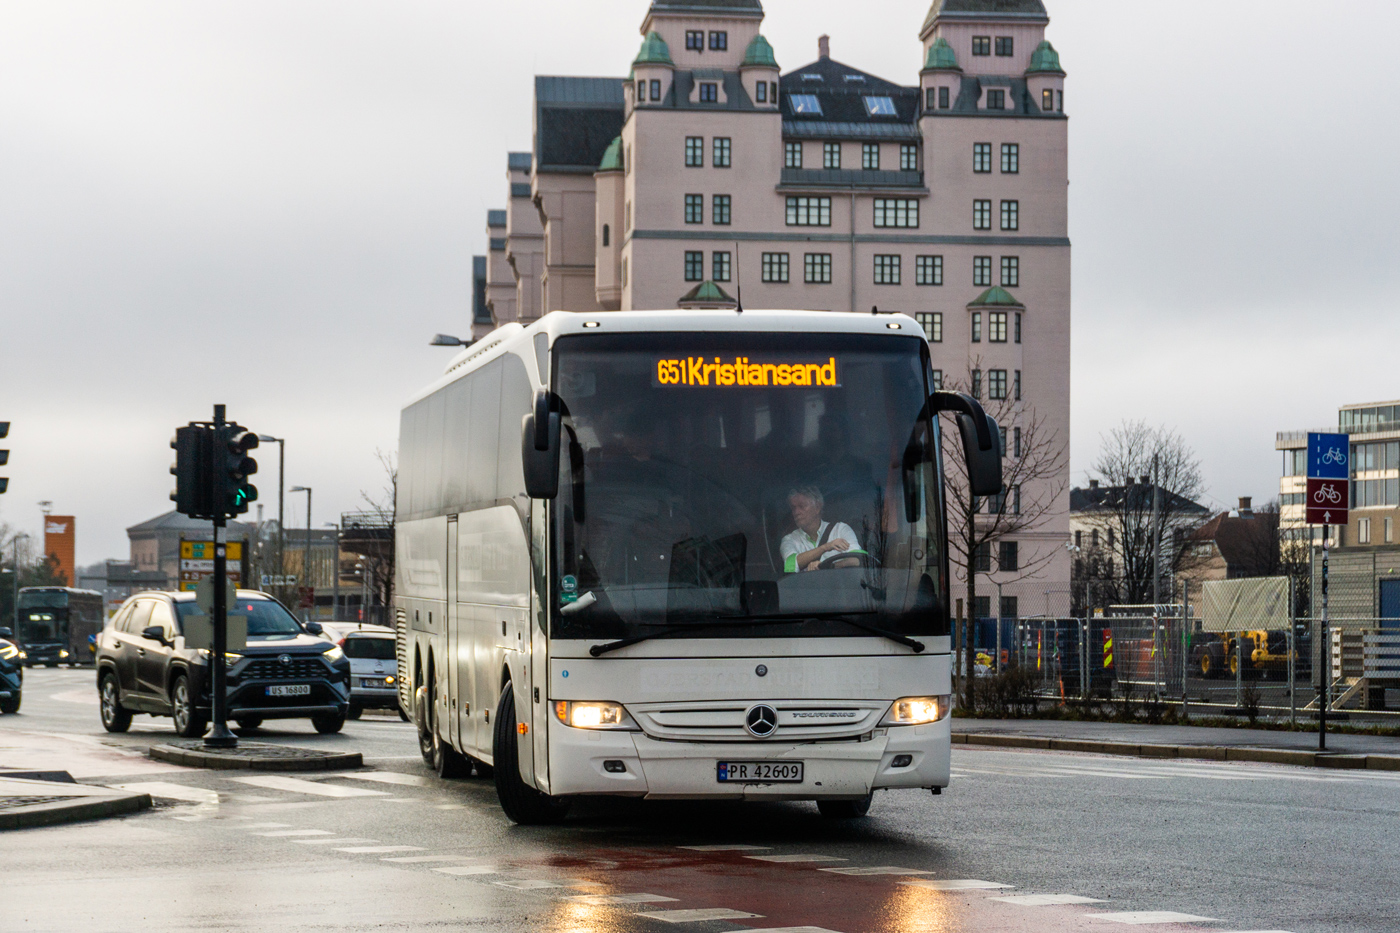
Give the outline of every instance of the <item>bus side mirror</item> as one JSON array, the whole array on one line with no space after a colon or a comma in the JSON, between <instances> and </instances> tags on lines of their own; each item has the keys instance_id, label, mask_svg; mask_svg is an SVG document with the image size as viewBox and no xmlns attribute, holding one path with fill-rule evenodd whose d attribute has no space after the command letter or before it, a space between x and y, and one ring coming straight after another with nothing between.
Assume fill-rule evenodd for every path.
<instances>
[{"instance_id":1,"label":"bus side mirror","mask_svg":"<svg viewBox=\"0 0 1400 933\"><path fill-rule=\"evenodd\" d=\"M522 424L522 461L526 493L532 499L553 499L557 496L559 483L560 414L549 411L547 392L537 394L535 412L525 415Z\"/></svg>"},{"instance_id":2,"label":"bus side mirror","mask_svg":"<svg viewBox=\"0 0 1400 933\"><path fill-rule=\"evenodd\" d=\"M999 427L994 418L980 411L974 414L958 413L957 418L965 457L971 496L996 496L1003 491L1001 436ZM976 418L979 413L985 421L984 431L979 432ZM990 440L986 447L982 446L982 440Z\"/></svg>"}]
</instances>

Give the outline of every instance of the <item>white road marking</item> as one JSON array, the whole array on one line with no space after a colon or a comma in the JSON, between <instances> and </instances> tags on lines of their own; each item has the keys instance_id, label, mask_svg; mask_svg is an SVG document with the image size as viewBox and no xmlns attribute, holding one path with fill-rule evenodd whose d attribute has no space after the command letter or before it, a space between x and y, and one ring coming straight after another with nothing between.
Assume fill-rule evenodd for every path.
<instances>
[{"instance_id":1,"label":"white road marking","mask_svg":"<svg viewBox=\"0 0 1400 933\"><path fill-rule=\"evenodd\" d=\"M638 916L659 920L670 923L680 923L722 920L761 918L763 915L724 908L703 908L701 909L686 909L639 912Z\"/></svg>"},{"instance_id":2,"label":"white road marking","mask_svg":"<svg viewBox=\"0 0 1400 933\"><path fill-rule=\"evenodd\" d=\"M594 906L601 906L625 904L641 904L671 902L677 902L676 898L644 893L635 894L591 895L580 895L564 898L568 901Z\"/></svg>"},{"instance_id":3,"label":"white road marking","mask_svg":"<svg viewBox=\"0 0 1400 933\"><path fill-rule=\"evenodd\" d=\"M700 845L698 846L679 846L676 848L701 852L751 851L768 851L773 847L746 845Z\"/></svg>"},{"instance_id":4,"label":"white road marking","mask_svg":"<svg viewBox=\"0 0 1400 933\"><path fill-rule=\"evenodd\" d=\"M479 865L468 865L432 869L436 872L456 876L469 876L476 875L495 874L499 873L499 869L493 866Z\"/></svg>"},{"instance_id":5,"label":"white road marking","mask_svg":"<svg viewBox=\"0 0 1400 933\"><path fill-rule=\"evenodd\" d=\"M788 855L754 856L745 856L745 858L776 863L836 862L848 859L814 854L790 854Z\"/></svg>"},{"instance_id":6,"label":"white road marking","mask_svg":"<svg viewBox=\"0 0 1400 933\"><path fill-rule=\"evenodd\" d=\"M330 831L313 829L290 829L286 830L276 830L252 833L251 835L271 838L305 836L333 836L336 834Z\"/></svg>"},{"instance_id":7,"label":"white road marking","mask_svg":"<svg viewBox=\"0 0 1400 933\"><path fill-rule=\"evenodd\" d=\"M352 837L336 837L334 838L294 839L293 841L299 844L308 845L338 845L369 844L376 843L378 840L368 838Z\"/></svg>"},{"instance_id":8,"label":"white road marking","mask_svg":"<svg viewBox=\"0 0 1400 933\"><path fill-rule=\"evenodd\" d=\"M204 804L219 804L219 795L215 791L164 782L139 782L117 785L113 785L121 789L137 793L147 793L154 797L161 797Z\"/></svg>"},{"instance_id":9,"label":"white road marking","mask_svg":"<svg viewBox=\"0 0 1400 933\"><path fill-rule=\"evenodd\" d=\"M817 870L838 874L854 876L897 875L913 875L930 874L931 872L924 870L905 868L893 866L882 866L880 867L850 868L823 868Z\"/></svg>"},{"instance_id":10,"label":"white road marking","mask_svg":"<svg viewBox=\"0 0 1400 933\"><path fill-rule=\"evenodd\" d=\"M393 863L412 864L451 861L461 861L463 857L459 856L435 855L430 856L386 857L380 860Z\"/></svg>"},{"instance_id":11,"label":"white road marking","mask_svg":"<svg viewBox=\"0 0 1400 933\"><path fill-rule=\"evenodd\" d=\"M800 926L796 927L770 928L754 928L752 933L836 933L838 932L823 928L812 926Z\"/></svg>"},{"instance_id":12,"label":"white road marking","mask_svg":"<svg viewBox=\"0 0 1400 933\"><path fill-rule=\"evenodd\" d=\"M259 829L288 828L290 824L271 822L262 822L243 825L239 825L233 828L245 831Z\"/></svg>"},{"instance_id":13,"label":"white road marking","mask_svg":"<svg viewBox=\"0 0 1400 933\"><path fill-rule=\"evenodd\" d=\"M434 808L441 810L453 810L466 809L466 806L461 804L445 804L441 805L438 805Z\"/></svg>"},{"instance_id":14,"label":"white road marking","mask_svg":"<svg viewBox=\"0 0 1400 933\"><path fill-rule=\"evenodd\" d=\"M494 882L495 885L522 891L530 890L553 889L563 888L567 886L553 882L541 880L520 880L518 881L502 881Z\"/></svg>"},{"instance_id":15,"label":"white road marking","mask_svg":"<svg viewBox=\"0 0 1400 933\"><path fill-rule=\"evenodd\" d=\"M387 771L372 771L366 772L335 774L330 777L354 780L359 780L406 786L428 786L431 782L423 776Z\"/></svg>"},{"instance_id":16,"label":"white road marking","mask_svg":"<svg viewBox=\"0 0 1400 933\"><path fill-rule=\"evenodd\" d=\"M942 891L1007 889L1014 887L1014 886L976 879L950 879L946 880L926 879L917 879L898 883L905 885L922 887Z\"/></svg>"},{"instance_id":17,"label":"white road marking","mask_svg":"<svg viewBox=\"0 0 1400 933\"><path fill-rule=\"evenodd\" d=\"M1031 907L1076 904L1101 903L1103 899L1097 899L1067 894L1049 894L1045 895L1017 895L992 897L990 900Z\"/></svg>"},{"instance_id":18,"label":"white road marking","mask_svg":"<svg viewBox=\"0 0 1400 933\"><path fill-rule=\"evenodd\" d=\"M387 796L387 792L360 788L324 784L313 781L274 775L256 775L244 777L232 777L231 780L251 785L296 793L341 798L377 796Z\"/></svg>"},{"instance_id":19,"label":"white road marking","mask_svg":"<svg viewBox=\"0 0 1400 933\"><path fill-rule=\"evenodd\" d=\"M356 846L334 849L336 851L359 854L381 854L398 852L423 851L422 847L403 845L396 846Z\"/></svg>"},{"instance_id":20,"label":"white road marking","mask_svg":"<svg viewBox=\"0 0 1400 933\"><path fill-rule=\"evenodd\" d=\"M1212 918L1171 911L1129 911L1098 914L1088 914L1089 919L1103 920L1135 925L1212 922L1219 922L1218 918Z\"/></svg>"}]
</instances>

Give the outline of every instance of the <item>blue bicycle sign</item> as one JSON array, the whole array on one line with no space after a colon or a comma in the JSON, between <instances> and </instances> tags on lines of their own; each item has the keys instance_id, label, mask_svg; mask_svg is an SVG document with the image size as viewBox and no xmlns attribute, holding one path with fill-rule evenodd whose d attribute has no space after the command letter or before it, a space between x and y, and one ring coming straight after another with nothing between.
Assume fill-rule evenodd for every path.
<instances>
[{"instance_id":1,"label":"blue bicycle sign","mask_svg":"<svg viewBox=\"0 0 1400 933\"><path fill-rule=\"evenodd\" d=\"M1345 479L1350 478L1349 463L1349 436L1345 434L1332 434L1310 433L1308 437L1308 478Z\"/></svg>"}]
</instances>

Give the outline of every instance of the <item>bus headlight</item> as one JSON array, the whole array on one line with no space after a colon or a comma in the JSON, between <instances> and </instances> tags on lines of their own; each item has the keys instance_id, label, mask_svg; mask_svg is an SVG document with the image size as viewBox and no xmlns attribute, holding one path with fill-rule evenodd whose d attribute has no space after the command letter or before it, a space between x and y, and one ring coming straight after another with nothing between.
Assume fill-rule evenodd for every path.
<instances>
[{"instance_id":1,"label":"bus headlight","mask_svg":"<svg viewBox=\"0 0 1400 933\"><path fill-rule=\"evenodd\" d=\"M587 729L617 729L636 730L637 727L622 705L611 702L557 701L553 704L556 717L560 722L571 727Z\"/></svg>"},{"instance_id":2,"label":"bus headlight","mask_svg":"<svg viewBox=\"0 0 1400 933\"><path fill-rule=\"evenodd\" d=\"M61 658L65 659L69 657L69 652L65 649L60 649L58 656Z\"/></svg>"},{"instance_id":3,"label":"bus headlight","mask_svg":"<svg viewBox=\"0 0 1400 933\"><path fill-rule=\"evenodd\" d=\"M951 707L951 697L947 695L938 696L906 697L895 701L882 722L885 725L906 725L925 724L940 721L949 714Z\"/></svg>"}]
</instances>

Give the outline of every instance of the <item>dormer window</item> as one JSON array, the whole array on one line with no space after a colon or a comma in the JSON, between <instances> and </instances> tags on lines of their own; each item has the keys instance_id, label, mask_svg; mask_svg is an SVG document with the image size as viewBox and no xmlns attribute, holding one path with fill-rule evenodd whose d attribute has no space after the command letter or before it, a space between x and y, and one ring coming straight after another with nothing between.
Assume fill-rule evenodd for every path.
<instances>
[{"instance_id":1,"label":"dormer window","mask_svg":"<svg viewBox=\"0 0 1400 933\"><path fill-rule=\"evenodd\" d=\"M644 102L646 99L646 82L643 80L638 80L636 91L636 98L638 102Z\"/></svg>"},{"instance_id":2,"label":"dormer window","mask_svg":"<svg viewBox=\"0 0 1400 933\"><path fill-rule=\"evenodd\" d=\"M1014 41L1013 37L1005 36L997 36L995 42L995 54L1000 57L1010 57L1014 55Z\"/></svg>"},{"instance_id":3,"label":"dormer window","mask_svg":"<svg viewBox=\"0 0 1400 933\"><path fill-rule=\"evenodd\" d=\"M713 51L726 51L728 47L727 40L727 31L711 31L709 34L709 48Z\"/></svg>"},{"instance_id":4,"label":"dormer window","mask_svg":"<svg viewBox=\"0 0 1400 933\"><path fill-rule=\"evenodd\" d=\"M987 90L986 110L1005 110L1005 91L1000 89Z\"/></svg>"},{"instance_id":5,"label":"dormer window","mask_svg":"<svg viewBox=\"0 0 1400 933\"><path fill-rule=\"evenodd\" d=\"M991 53L991 36L974 36L972 39L972 55L977 56L989 56Z\"/></svg>"},{"instance_id":6,"label":"dormer window","mask_svg":"<svg viewBox=\"0 0 1400 933\"><path fill-rule=\"evenodd\" d=\"M815 95L803 94L790 94L789 99L790 106L794 114L803 114L822 115L822 110L819 100Z\"/></svg>"},{"instance_id":7,"label":"dormer window","mask_svg":"<svg viewBox=\"0 0 1400 933\"><path fill-rule=\"evenodd\" d=\"M651 100L656 102L660 101L662 96L661 91L661 81L658 79L652 79L650 82L651 92Z\"/></svg>"},{"instance_id":8,"label":"dormer window","mask_svg":"<svg viewBox=\"0 0 1400 933\"><path fill-rule=\"evenodd\" d=\"M704 31L696 30L687 30L685 36L685 47L687 51L704 52L705 35Z\"/></svg>"},{"instance_id":9,"label":"dormer window","mask_svg":"<svg viewBox=\"0 0 1400 933\"><path fill-rule=\"evenodd\" d=\"M892 98L887 96L866 96L864 100L868 116L896 116L896 110Z\"/></svg>"},{"instance_id":10,"label":"dormer window","mask_svg":"<svg viewBox=\"0 0 1400 933\"><path fill-rule=\"evenodd\" d=\"M1043 112L1052 112L1054 109L1054 90L1047 88L1042 91L1042 99L1041 108Z\"/></svg>"},{"instance_id":11,"label":"dormer window","mask_svg":"<svg viewBox=\"0 0 1400 933\"><path fill-rule=\"evenodd\" d=\"M815 81L819 82L824 81L824 77L819 74L806 73L801 76L803 81Z\"/></svg>"},{"instance_id":12,"label":"dormer window","mask_svg":"<svg viewBox=\"0 0 1400 933\"><path fill-rule=\"evenodd\" d=\"M718 101L718 84L714 82L701 82L699 92L699 100L703 103L714 103Z\"/></svg>"},{"instance_id":13,"label":"dormer window","mask_svg":"<svg viewBox=\"0 0 1400 933\"><path fill-rule=\"evenodd\" d=\"M767 93L768 89L768 82L758 82L756 89L756 102L761 103L766 103L768 99Z\"/></svg>"},{"instance_id":14,"label":"dormer window","mask_svg":"<svg viewBox=\"0 0 1400 933\"><path fill-rule=\"evenodd\" d=\"M852 82L864 82L867 78L863 75L859 75L849 74L844 76L844 80L849 83Z\"/></svg>"}]
</instances>

